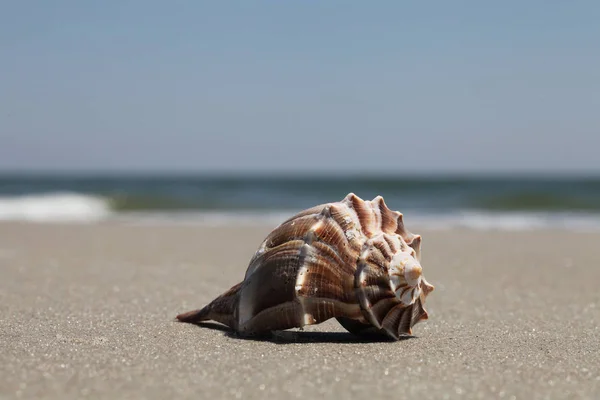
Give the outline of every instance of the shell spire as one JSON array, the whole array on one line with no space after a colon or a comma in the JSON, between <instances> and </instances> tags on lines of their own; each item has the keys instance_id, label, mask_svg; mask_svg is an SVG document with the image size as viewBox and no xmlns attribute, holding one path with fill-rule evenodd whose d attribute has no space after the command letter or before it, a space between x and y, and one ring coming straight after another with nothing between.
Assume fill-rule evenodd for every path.
<instances>
[{"instance_id":1,"label":"shell spire","mask_svg":"<svg viewBox=\"0 0 600 400\"><path fill-rule=\"evenodd\" d=\"M409 232L405 227L402 213L389 209L381 195L368 202L350 192L342 201L319 205L298 213L277 226L265 239L249 262L243 281L230 289L201 309L181 314L177 317L180 321L193 323L208 320L213 320L224 324L241 334L259 334L271 331L302 327L335 318L349 331L355 334L379 334L396 340L412 333L412 326L429 317L424 307L426 297L435 289L423 277L421 261L421 236Z\"/></svg>"}]
</instances>

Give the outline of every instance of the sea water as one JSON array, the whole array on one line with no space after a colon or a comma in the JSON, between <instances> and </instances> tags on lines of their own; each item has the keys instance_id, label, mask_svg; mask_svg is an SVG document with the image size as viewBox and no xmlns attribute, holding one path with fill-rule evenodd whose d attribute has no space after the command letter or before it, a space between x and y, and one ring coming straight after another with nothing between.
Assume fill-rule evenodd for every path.
<instances>
[{"instance_id":1,"label":"sea water","mask_svg":"<svg viewBox=\"0 0 600 400\"><path fill-rule=\"evenodd\" d=\"M381 194L390 208L401 211L408 225L436 229L446 229L458 227L487 230L493 229L516 230L555 228L574 230L600 230L600 178L462 177L421 177L415 178L380 176L235 176L177 175L45 176L31 175L0 175L0 220L40 222L89 222L114 219L143 223L186 223L215 225L237 223L260 223L277 224L295 212L318 204L339 200L351 192L364 199L371 199Z\"/></svg>"}]
</instances>

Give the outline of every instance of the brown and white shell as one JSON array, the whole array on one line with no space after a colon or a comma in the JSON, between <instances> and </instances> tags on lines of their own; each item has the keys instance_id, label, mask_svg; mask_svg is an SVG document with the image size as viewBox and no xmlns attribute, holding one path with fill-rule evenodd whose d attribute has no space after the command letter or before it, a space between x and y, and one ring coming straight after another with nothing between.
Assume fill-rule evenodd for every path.
<instances>
[{"instance_id":1,"label":"brown and white shell","mask_svg":"<svg viewBox=\"0 0 600 400\"><path fill-rule=\"evenodd\" d=\"M259 334L320 323L335 317L345 329L355 334L382 334L395 340L413 333L411 328L418 322L429 317L424 307L425 298L435 288L423 278L420 262L421 237L405 230L402 213L388 209L381 195L368 202L350 192L342 201L320 205L303 211L286 220L269 234L251 260L243 280L203 308L182 314L177 317L180 321L195 323L207 320L213 320L225 324L241 334Z\"/></svg>"}]
</instances>

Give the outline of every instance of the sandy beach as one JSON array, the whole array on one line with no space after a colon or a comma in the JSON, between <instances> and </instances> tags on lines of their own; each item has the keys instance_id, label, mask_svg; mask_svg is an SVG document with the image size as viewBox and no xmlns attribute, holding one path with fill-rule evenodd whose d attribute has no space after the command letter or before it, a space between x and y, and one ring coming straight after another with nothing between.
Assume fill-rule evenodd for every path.
<instances>
[{"instance_id":1,"label":"sandy beach","mask_svg":"<svg viewBox=\"0 0 600 400\"><path fill-rule=\"evenodd\" d=\"M135 398L164 399L169 397L202 399L295 398L411 398L544 399L593 398L600 396L600 235L559 231L515 232L427 231L408 225L410 230L423 235L423 265L425 276L436 288L425 304L431 319L414 327L414 338L397 342L364 342L347 333L334 320L299 331L278 332L266 341L240 339L216 325L202 327L174 322L175 314L202 306L242 279L248 261L272 226L225 227L132 225L114 222L83 225L0 223L0 398L66 399L71 398Z\"/></svg>"}]
</instances>

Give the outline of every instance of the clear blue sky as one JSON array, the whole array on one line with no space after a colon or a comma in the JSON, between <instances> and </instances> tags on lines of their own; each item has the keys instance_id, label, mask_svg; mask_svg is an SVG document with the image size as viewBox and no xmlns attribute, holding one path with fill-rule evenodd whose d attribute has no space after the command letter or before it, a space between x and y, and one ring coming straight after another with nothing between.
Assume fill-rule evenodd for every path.
<instances>
[{"instance_id":1,"label":"clear blue sky","mask_svg":"<svg viewBox=\"0 0 600 400\"><path fill-rule=\"evenodd\" d=\"M40 1L4 1L0 3L0 170L179 170L204 172L213 170L382 171L389 173L476 171L600 171L600 2L596 1L322 1Z\"/></svg>"}]
</instances>

